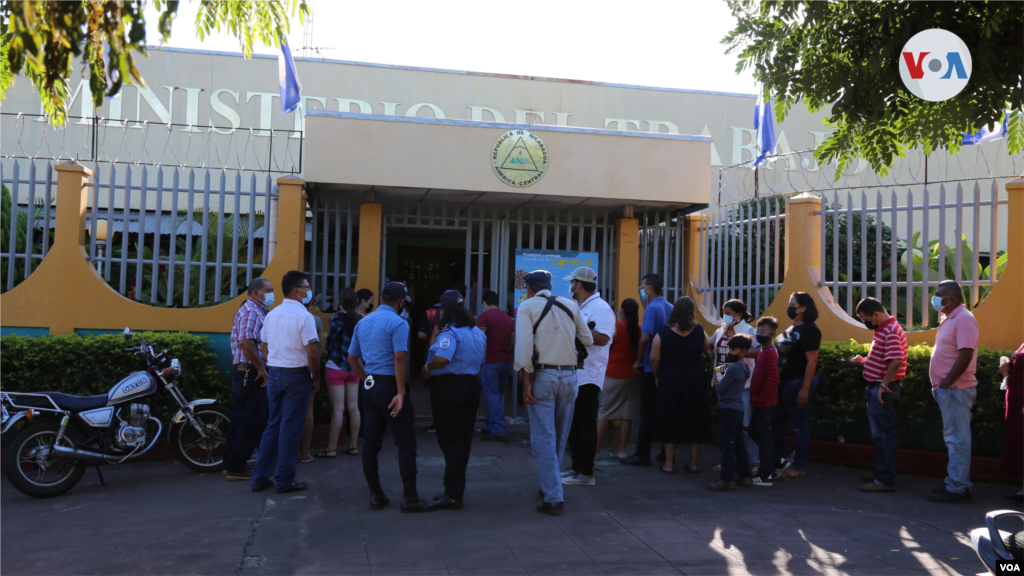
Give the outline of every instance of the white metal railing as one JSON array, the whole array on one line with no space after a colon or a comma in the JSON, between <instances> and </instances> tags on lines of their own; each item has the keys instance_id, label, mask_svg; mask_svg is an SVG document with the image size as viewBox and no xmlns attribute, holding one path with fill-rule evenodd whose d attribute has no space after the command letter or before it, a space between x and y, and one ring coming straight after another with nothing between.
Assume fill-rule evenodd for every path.
<instances>
[{"instance_id":1,"label":"white metal railing","mask_svg":"<svg viewBox=\"0 0 1024 576\"><path fill-rule=\"evenodd\" d=\"M883 176L872 170L865 160L857 160L842 173L838 173L836 163L819 164L814 157L814 150L803 150L770 156L767 162L755 171L748 162L719 168L719 191L713 201L721 207L762 197L811 190L821 193L839 190L903 187L946 183L951 186L960 181L1000 178L1011 178L1024 173L1024 154L1010 155L1005 138L988 143L964 147L952 155L942 152L925 157L919 150L909 151L906 156L894 158L892 167Z\"/></svg>"},{"instance_id":2,"label":"white metal railing","mask_svg":"<svg viewBox=\"0 0 1024 576\"><path fill-rule=\"evenodd\" d=\"M9 205L10 212L2 218L3 248L0 252L0 269L3 277L0 286L1 291L9 290L29 276L38 264L46 255L52 243L51 228L54 220L51 208L55 201L57 176L51 162L27 162L27 179L20 163L15 161L9 172L6 162L0 162L0 180L10 194Z\"/></svg>"},{"instance_id":3,"label":"white metal railing","mask_svg":"<svg viewBox=\"0 0 1024 576\"><path fill-rule=\"evenodd\" d=\"M358 234L358 221L360 200L354 202L351 194L339 194L315 193L311 199L312 217L308 236L311 243L310 259L306 269L310 271L309 281L314 293L314 303L320 311L331 312L338 311L340 300L339 295L341 290L347 287L354 287L355 275L353 268L353 234Z\"/></svg>"},{"instance_id":4,"label":"white metal railing","mask_svg":"<svg viewBox=\"0 0 1024 576\"><path fill-rule=\"evenodd\" d=\"M869 295L877 299L908 328L926 328L937 325L937 318L929 303L935 287L944 280L954 280L963 286L967 306L973 308L983 300L997 280L1005 261L1005 232L1007 224L1006 199L1000 197L998 180L956 182L955 190L944 184L898 189L844 190L824 194L821 223L822 253L820 285L830 288L834 301L854 318L857 301Z\"/></svg>"},{"instance_id":5,"label":"white metal railing","mask_svg":"<svg viewBox=\"0 0 1024 576\"><path fill-rule=\"evenodd\" d=\"M671 303L685 294L683 282L686 259L683 250L684 215L682 211L663 212L659 210L652 213L645 211L641 219L639 228L640 274L641 279L648 274L659 274L664 281L663 297Z\"/></svg>"},{"instance_id":6,"label":"white metal railing","mask_svg":"<svg viewBox=\"0 0 1024 576\"><path fill-rule=\"evenodd\" d=\"M106 281L129 298L146 304L188 307L220 303L239 295L268 263L264 232L272 191L272 176L238 171L181 169L170 167L119 167L114 164L96 164L92 178L91 213L87 221L87 232L90 238L89 255ZM102 243L97 234L103 206L114 217L107 222L108 240ZM159 227L150 216L159 217ZM139 227L133 230L132 221Z\"/></svg>"},{"instance_id":7,"label":"white metal railing","mask_svg":"<svg viewBox=\"0 0 1024 576\"><path fill-rule=\"evenodd\" d=\"M786 217L784 197L775 196L730 207L708 209L699 228L701 254L695 286L699 296L699 303L713 319L720 319L722 306L730 299L740 299L746 304L750 313L756 317L765 311L776 296L783 282L785 271L784 250Z\"/></svg>"}]
</instances>

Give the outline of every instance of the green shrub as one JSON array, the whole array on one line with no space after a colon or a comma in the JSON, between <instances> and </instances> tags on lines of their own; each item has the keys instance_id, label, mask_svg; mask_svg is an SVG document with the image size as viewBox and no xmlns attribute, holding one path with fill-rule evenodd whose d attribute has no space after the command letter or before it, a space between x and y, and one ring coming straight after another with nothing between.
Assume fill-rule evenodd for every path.
<instances>
[{"instance_id":1,"label":"green shrub","mask_svg":"<svg viewBox=\"0 0 1024 576\"><path fill-rule=\"evenodd\" d=\"M840 361L858 355L866 356L871 346L851 340L847 342L824 342L821 346L817 371L820 386L812 402L811 415L812 435L824 440L835 440L839 434L854 431L853 441L870 443L870 434L864 439L867 423L863 380L861 368ZM932 395L929 377L929 365L932 348L924 343L909 347L907 373L902 382L898 418L901 447L921 449L941 449L941 414ZM1000 355L1010 356L1012 352L986 349L979 349L977 364L978 393L972 416L972 435L975 454L999 455L1001 451L1005 408L1005 394L999 390L1001 379L997 368Z\"/></svg>"},{"instance_id":2,"label":"green shrub","mask_svg":"<svg viewBox=\"0 0 1024 576\"><path fill-rule=\"evenodd\" d=\"M54 391L76 395L104 395L119 381L133 372L146 369L143 359L122 351L127 345L120 335L81 336L73 334L41 337L7 336L0 338L0 357L2 361L2 390L10 392ZM182 332L141 332L140 337L147 342L155 342L157 350L168 350L170 357L179 359L182 369L179 386L186 399L212 398L231 408L230 377L217 369L210 338ZM167 392L160 392L143 400L165 426L179 408Z\"/></svg>"}]
</instances>

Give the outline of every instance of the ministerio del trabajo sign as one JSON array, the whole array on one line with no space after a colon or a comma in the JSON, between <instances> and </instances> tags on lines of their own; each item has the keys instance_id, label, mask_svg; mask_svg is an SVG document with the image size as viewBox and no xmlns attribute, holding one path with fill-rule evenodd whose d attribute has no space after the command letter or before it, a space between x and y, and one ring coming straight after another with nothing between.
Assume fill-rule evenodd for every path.
<instances>
[{"instance_id":1,"label":"ministerio del trabajo sign","mask_svg":"<svg viewBox=\"0 0 1024 576\"><path fill-rule=\"evenodd\" d=\"M510 130L499 137L492 148L491 157L491 162L497 177L507 184L514 187L527 187L539 181L546 171L548 164L548 150L539 136L527 130Z\"/></svg>"}]
</instances>

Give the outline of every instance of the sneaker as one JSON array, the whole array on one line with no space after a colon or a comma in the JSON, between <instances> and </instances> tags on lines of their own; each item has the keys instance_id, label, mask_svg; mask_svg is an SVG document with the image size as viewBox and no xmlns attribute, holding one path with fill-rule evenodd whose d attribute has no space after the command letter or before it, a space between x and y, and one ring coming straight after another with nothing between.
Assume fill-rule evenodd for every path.
<instances>
[{"instance_id":1,"label":"sneaker","mask_svg":"<svg viewBox=\"0 0 1024 576\"><path fill-rule=\"evenodd\" d=\"M862 476L861 480L864 482L874 482L876 478L873 471L869 471Z\"/></svg>"},{"instance_id":2,"label":"sneaker","mask_svg":"<svg viewBox=\"0 0 1024 576\"><path fill-rule=\"evenodd\" d=\"M227 481L234 481L251 480L253 475L253 470L248 469L238 472L226 472L225 475Z\"/></svg>"},{"instance_id":3,"label":"sneaker","mask_svg":"<svg viewBox=\"0 0 1024 576\"><path fill-rule=\"evenodd\" d=\"M774 485L772 479L764 480L759 477L755 477L751 479L752 485L756 487L760 486L769 487Z\"/></svg>"},{"instance_id":4,"label":"sneaker","mask_svg":"<svg viewBox=\"0 0 1024 576\"><path fill-rule=\"evenodd\" d=\"M432 424L427 428L427 432L432 434L436 434L436 429L434 425Z\"/></svg>"},{"instance_id":5,"label":"sneaker","mask_svg":"<svg viewBox=\"0 0 1024 576\"><path fill-rule=\"evenodd\" d=\"M775 471L774 479L778 480L783 478L783 474L789 470L792 465L792 461L787 459L788 460L783 461L780 465L776 466Z\"/></svg>"},{"instance_id":6,"label":"sneaker","mask_svg":"<svg viewBox=\"0 0 1024 576\"><path fill-rule=\"evenodd\" d=\"M788 468L779 476L783 479L797 479L802 478L806 476L806 472L802 470L794 468Z\"/></svg>"},{"instance_id":7,"label":"sneaker","mask_svg":"<svg viewBox=\"0 0 1024 576\"><path fill-rule=\"evenodd\" d=\"M890 492L894 492L895 489L883 485L875 481L872 481L861 486L859 491L866 492L875 493Z\"/></svg>"},{"instance_id":8,"label":"sneaker","mask_svg":"<svg viewBox=\"0 0 1024 576\"><path fill-rule=\"evenodd\" d=\"M736 491L736 482L727 482L720 480L706 486L709 491Z\"/></svg>"},{"instance_id":9,"label":"sneaker","mask_svg":"<svg viewBox=\"0 0 1024 576\"><path fill-rule=\"evenodd\" d=\"M310 454L307 453L299 456L298 461L300 463L309 463L313 461L314 457Z\"/></svg>"},{"instance_id":10,"label":"sneaker","mask_svg":"<svg viewBox=\"0 0 1024 576\"><path fill-rule=\"evenodd\" d=\"M755 463L750 466L751 468L752 476L754 477L758 476L760 469L759 463Z\"/></svg>"},{"instance_id":11,"label":"sneaker","mask_svg":"<svg viewBox=\"0 0 1024 576\"><path fill-rule=\"evenodd\" d=\"M941 493L932 493L927 498L929 502L943 503L966 502L971 502L972 496L970 489L968 489L961 493L952 493L947 490Z\"/></svg>"},{"instance_id":12,"label":"sneaker","mask_svg":"<svg viewBox=\"0 0 1024 576\"><path fill-rule=\"evenodd\" d=\"M576 474L576 472L570 468L560 474L560 478L564 479L572 476Z\"/></svg>"},{"instance_id":13,"label":"sneaker","mask_svg":"<svg viewBox=\"0 0 1024 576\"><path fill-rule=\"evenodd\" d=\"M595 485L597 480L593 477L588 478L580 473L575 473L568 477L564 477L560 480L563 485L580 486Z\"/></svg>"},{"instance_id":14,"label":"sneaker","mask_svg":"<svg viewBox=\"0 0 1024 576\"><path fill-rule=\"evenodd\" d=\"M736 486L747 487L753 487L753 482L751 478L743 477L739 477L736 481Z\"/></svg>"},{"instance_id":15,"label":"sneaker","mask_svg":"<svg viewBox=\"0 0 1024 576\"><path fill-rule=\"evenodd\" d=\"M712 469L713 472L721 472L721 464L717 465L715 465Z\"/></svg>"}]
</instances>

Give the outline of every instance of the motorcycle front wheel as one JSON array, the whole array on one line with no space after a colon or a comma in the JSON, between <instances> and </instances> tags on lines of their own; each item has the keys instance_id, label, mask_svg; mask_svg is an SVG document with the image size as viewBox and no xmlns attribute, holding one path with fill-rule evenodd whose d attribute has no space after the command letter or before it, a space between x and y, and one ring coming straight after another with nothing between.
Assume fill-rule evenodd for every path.
<instances>
[{"instance_id":1,"label":"motorcycle front wheel","mask_svg":"<svg viewBox=\"0 0 1024 576\"><path fill-rule=\"evenodd\" d=\"M24 494L38 498L51 497L63 494L77 484L84 474L87 466L71 460L59 459L50 456L49 451L54 444L59 431L59 424L51 421L43 421L28 426L18 434L6 449L4 456L4 470L12 486ZM66 434L60 444L70 448L75 445Z\"/></svg>"},{"instance_id":2,"label":"motorcycle front wheel","mask_svg":"<svg viewBox=\"0 0 1024 576\"><path fill-rule=\"evenodd\" d=\"M205 439L198 433L188 419L173 425L170 435L171 444L179 460L186 466L198 472L213 472L222 469L228 428L231 420L231 411L224 406L217 404L208 404L193 407L194 416L206 433Z\"/></svg>"}]
</instances>

